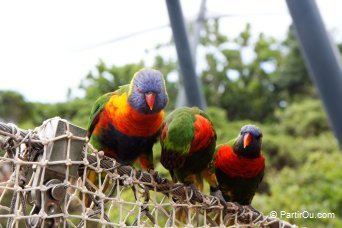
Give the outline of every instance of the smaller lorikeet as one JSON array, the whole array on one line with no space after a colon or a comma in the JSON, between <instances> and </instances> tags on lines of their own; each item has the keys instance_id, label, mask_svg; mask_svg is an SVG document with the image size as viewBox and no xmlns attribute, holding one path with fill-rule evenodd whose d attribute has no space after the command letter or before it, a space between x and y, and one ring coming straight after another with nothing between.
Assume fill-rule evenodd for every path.
<instances>
[{"instance_id":1,"label":"smaller lorikeet","mask_svg":"<svg viewBox=\"0 0 342 228\"><path fill-rule=\"evenodd\" d=\"M98 150L102 150L106 156L116 159L119 163L131 165L138 157L143 169L148 170L153 169L153 161L152 148L160 134L164 115L164 109L168 101L168 97L163 76L159 71L151 69L143 69L135 73L129 85L122 86L114 92L105 94L98 99L93 106L89 120L88 129L88 136L92 145Z\"/></svg>"},{"instance_id":2,"label":"smaller lorikeet","mask_svg":"<svg viewBox=\"0 0 342 228\"><path fill-rule=\"evenodd\" d=\"M215 172L218 183L218 187L226 201L237 202L242 205L250 205L257 189L264 175L265 161L261 148L262 142L262 133L259 128L253 125L246 125L241 128L240 133L236 139L232 140L228 143L217 146L213 160L211 165Z\"/></svg>"},{"instance_id":3,"label":"smaller lorikeet","mask_svg":"<svg viewBox=\"0 0 342 228\"><path fill-rule=\"evenodd\" d=\"M202 191L203 189L203 177L211 184L217 181L211 179L209 164L212 159L216 144L216 133L212 123L206 114L197 107L187 108L189 107L183 107L175 110L166 117L163 123L160 141L162 150L160 160L163 166L168 169L174 182L181 182L192 187L196 187Z\"/></svg>"}]
</instances>

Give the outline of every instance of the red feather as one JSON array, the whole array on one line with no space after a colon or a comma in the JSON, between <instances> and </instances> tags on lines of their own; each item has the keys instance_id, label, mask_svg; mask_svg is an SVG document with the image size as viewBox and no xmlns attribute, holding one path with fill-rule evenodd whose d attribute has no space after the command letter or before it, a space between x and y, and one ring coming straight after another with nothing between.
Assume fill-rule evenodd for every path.
<instances>
[{"instance_id":1,"label":"red feather","mask_svg":"<svg viewBox=\"0 0 342 228\"><path fill-rule=\"evenodd\" d=\"M196 116L195 114L196 120L194 124L194 138L190 149L189 154L191 154L204 148L207 147L215 133L215 132L211 123L209 120L202 116L197 114Z\"/></svg>"},{"instance_id":2,"label":"red feather","mask_svg":"<svg viewBox=\"0 0 342 228\"><path fill-rule=\"evenodd\" d=\"M108 127L108 123L110 123L119 131L124 134L129 136L148 137L154 135L161 127L164 116L164 111L152 114L147 114L141 113L135 110L127 101L127 94L125 93L121 95L114 94L104 108L101 114L99 121L94 130L94 134L100 134L103 129Z\"/></svg>"},{"instance_id":3,"label":"red feather","mask_svg":"<svg viewBox=\"0 0 342 228\"><path fill-rule=\"evenodd\" d=\"M265 161L264 157L262 153L258 158L251 159L240 156L237 155L230 146L225 144L225 145L220 146L217 152L215 162L215 168L217 168L224 172L224 173L230 177L252 178L258 175L265 167Z\"/></svg>"}]
</instances>

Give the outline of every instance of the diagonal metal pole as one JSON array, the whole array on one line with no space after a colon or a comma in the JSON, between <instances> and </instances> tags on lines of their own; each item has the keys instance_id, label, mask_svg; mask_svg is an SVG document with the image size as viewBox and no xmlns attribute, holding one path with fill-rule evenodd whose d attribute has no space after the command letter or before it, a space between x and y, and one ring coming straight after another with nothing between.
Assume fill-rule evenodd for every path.
<instances>
[{"instance_id":1,"label":"diagonal metal pole","mask_svg":"<svg viewBox=\"0 0 342 228\"><path fill-rule=\"evenodd\" d=\"M192 57L189 43L186 32L182 11L181 6L179 0L166 0L169 17L172 30L177 52L178 60L183 77L183 81L186 95L189 106L197 106L202 109L205 109L206 107L205 101L203 93L200 88L199 83L200 83L196 75Z\"/></svg>"},{"instance_id":2,"label":"diagonal metal pole","mask_svg":"<svg viewBox=\"0 0 342 228\"><path fill-rule=\"evenodd\" d=\"M200 6L198 15L196 21L195 20L193 24L192 22L193 27L193 31L190 35L190 40L189 38L190 44L190 49L191 51L194 68L196 69L196 64L197 48L200 42L200 33L203 27L205 22L206 2L208 0L202 0ZM187 101L185 93L185 91L182 81L179 85L178 95L176 103L176 107L186 106L188 102ZM203 91L202 83L200 82L199 85L200 91ZM200 77L199 80L200 81Z\"/></svg>"},{"instance_id":3,"label":"diagonal metal pole","mask_svg":"<svg viewBox=\"0 0 342 228\"><path fill-rule=\"evenodd\" d=\"M326 30L315 1L313 0L286 0L289 10L293 20L297 37L299 41L302 53L304 57L306 66L317 89L322 100L329 117L330 124L339 142L340 147L342 147L342 107L341 103L342 95L342 68L341 57L338 52L336 45L333 44Z\"/></svg>"}]
</instances>

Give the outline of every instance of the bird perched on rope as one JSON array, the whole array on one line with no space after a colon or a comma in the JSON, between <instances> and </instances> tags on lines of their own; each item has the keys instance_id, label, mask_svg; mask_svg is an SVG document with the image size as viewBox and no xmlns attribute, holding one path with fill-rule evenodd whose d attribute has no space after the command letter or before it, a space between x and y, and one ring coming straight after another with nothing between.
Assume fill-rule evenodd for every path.
<instances>
[{"instance_id":1,"label":"bird perched on rope","mask_svg":"<svg viewBox=\"0 0 342 228\"><path fill-rule=\"evenodd\" d=\"M142 69L134 74L130 84L119 87L116 91L102 95L95 103L91 111L88 126L88 136L92 145L98 150L103 151L105 156L113 158L121 164L131 165L138 159L142 169L149 171L154 171L152 147L159 137L164 116L164 109L168 102L168 97L165 84L165 81L161 72L151 69ZM89 170L87 177L89 181L88 184L95 183L98 176L94 170ZM87 195L85 198L85 204L87 207L91 204ZM104 183L102 192L105 192L108 186ZM132 187L136 199L137 199L135 186ZM144 200L148 201L148 195L147 193ZM144 208L145 213L149 213L148 209Z\"/></svg>"},{"instance_id":2,"label":"bird perched on rope","mask_svg":"<svg viewBox=\"0 0 342 228\"><path fill-rule=\"evenodd\" d=\"M153 169L153 159L152 148L158 137L159 136L164 116L164 109L168 102L168 97L165 85L165 81L161 72L151 69L143 69L135 73L129 85L122 86L114 92L106 94L97 99L92 109L88 126L88 136L92 145L98 150L104 151L104 155L115 159L122 164L132 164L135 160L139 158L141 167L145 170Z\"/></svg>"},{"instance_id":3,"label":"bird perched on rope","mask_svg":"<svg viewBox=\"0 0 342 228\"><path fill-rule=\"evenodd\" d=\"M265 160L261 150L262 140L262 133L260 129L253 125L246 125L241 128L240 133L236 139L232 140L227 144L224 144L217 146L213 160L214 161L210 164L215 171L218 183L218 187L226 201L237 202L242 205L250 205L260 182L263 178L265 165ZM210 189L214 195L218 192L217 189Z\"/></svg>"},{"instance_id":4,"label":"bird perched on rope","mask_svg":"<svg viewBox=\"0 0 342 228\"><path fill-rule=\"evenodd\" d=\"M183 107L175 110L166 117L162 128L162 132L160 140L162 150L161 155L161 163L170 173L174 182L179 181L187 185L192 185L203 191L203 178L206 178L210 183L209 164L215 151L216 141L216 133L212 123L206 114L197 107L187 108L189 107Z\"/></svg>"}]
</instances>

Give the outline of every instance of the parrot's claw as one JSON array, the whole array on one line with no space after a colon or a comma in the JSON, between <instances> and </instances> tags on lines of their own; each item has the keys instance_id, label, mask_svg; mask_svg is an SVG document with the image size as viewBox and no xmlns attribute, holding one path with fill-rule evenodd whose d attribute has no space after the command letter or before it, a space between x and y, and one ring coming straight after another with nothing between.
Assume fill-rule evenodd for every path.
<instances>
[{"instance_id":1,"label":"parrot's claw","mask_svg":"<svg viewBox=\"0 0 342 228\"><path fill-rule=\"evenodd\" d=\"M154 179L158 176L158 172L153 169L148 169L148 171L147 171L153 178Z\"/></svg>"},{"instance_id":2,"label":"parrot's claw","mask_svg":"<svg viewBox=\"0 0 342 228\"><path fill-rule=\"evenodd\" d=\"M150 199L149 188L146 186L144 186L144 193L141 195L145 198L144 201L143 205L141 205L141 213L142 211L141 217L146 216L148 217L153 224L155 224L155 220L151 213L149 212L148 205L147 205ZM138 199L136 193L136 188L133 188L134 196L137 201ZM137 219L133 222L132 226L136 226L138 225L137 222L138 221Z\"/></svg>"},{"instance_id":3,"label":"parrot's claw","mask_svg":"<svg viewBox=\"0 0 342 228\"><path fill-rule=\"evenodd\" d=\"M167 179L163 178L160 176L159 175L158 171L156 171L153 169L149 169L148 172L150 174L154 181L158 183L159 184L163 184L167 183Z\"/></svg>"},{"instance_id":4,"label":"parrot's claw","mask_svg":"<svg viewBox=\"0 0 342 228\"><path fill-rule=\"evenodd\" d=\"M217 188L211 187L210 190L210 195L211 195L218 198L219 199L221 204L225 204L226 202L226 201L223 196L222 191Z\"/></svg>"},{"instance_id":5,"label":"parrot's claw","mask_svg":"<svg viewBox=\"0 0 342 228\"><path fill-rule=\"evenodd\" d=\"M198 191L197 187L193 184L190 184L189 186L191 190L193 193L194 194L196 194Z\"/></svg>"},{"instance_id":6,"label":"parrot's claw","mask_svg":"<svg viewBox=\"0 0 342 228\"><path fill-rule=\"evenodd\" d=\"M200 195L200 193L196 186L194 184L190 184L188 187L190 188L190 195L191 193L190 197L191 196L189 200L191 200L191 198L196 197L200 197L199 193Z\"/></svg>"}]
</instances>

